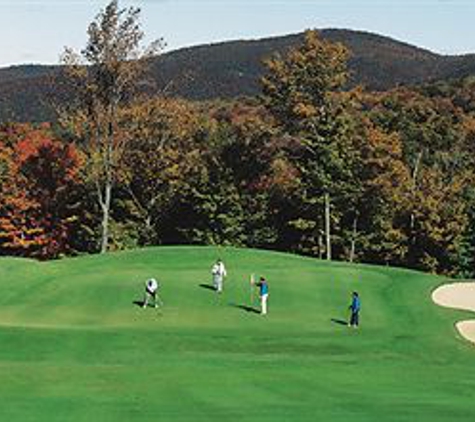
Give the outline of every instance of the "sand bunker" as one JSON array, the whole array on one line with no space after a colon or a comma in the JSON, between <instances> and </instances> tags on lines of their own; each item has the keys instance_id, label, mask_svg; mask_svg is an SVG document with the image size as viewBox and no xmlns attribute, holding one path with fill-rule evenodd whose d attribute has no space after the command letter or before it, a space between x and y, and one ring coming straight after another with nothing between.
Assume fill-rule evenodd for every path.
<instances>
[{"instance_id":1,"label":"sand bunker","mask_svg":"<svg viewBox=\"0 0 475 422\"><path fill-rule=\"evenodd\" d=\"M444 285L436 289L432 294L432 298L435 303L441 306L456 309L466 310L475 312L475 282L463 282ZM457 329L463 337L475 344L475 320L460 321L456 325Z\"/></svg>"}]
</instances>

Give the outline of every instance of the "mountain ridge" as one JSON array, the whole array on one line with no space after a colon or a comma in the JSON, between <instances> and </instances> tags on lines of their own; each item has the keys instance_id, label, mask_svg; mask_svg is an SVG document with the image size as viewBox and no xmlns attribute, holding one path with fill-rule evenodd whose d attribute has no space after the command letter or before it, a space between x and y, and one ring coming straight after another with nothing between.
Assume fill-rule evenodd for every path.
<instances>
[{"instance_id":1,"label":"mountain ridge","mask_svg":"<svg viewBox=\"0 0 475 422\"><path fill-rule=\"evenodd\" d=\"M242 96L253 96L259 93L259 79L264 73L263 60L277 53L281 54L298 44L303 38L303 32L281 36L253 39L225 41L182 48L165 53L152 60L150 74L155 86L151 93L166 91L167 95L196 100L230 99ZM461 78L475 73L475 54L445 55L385 36L365 31L332 28L319 30L324 39L343 43L350 51L349 67L350 77L348 86L362 85L370 90L382 91L402 85L412 86L441 80ZM0 69L0 121L12 120L23 121L41 121L55 119L52 104L65 96L56 82L61 65L14 65Z\"/></svg>"}]
</instances>

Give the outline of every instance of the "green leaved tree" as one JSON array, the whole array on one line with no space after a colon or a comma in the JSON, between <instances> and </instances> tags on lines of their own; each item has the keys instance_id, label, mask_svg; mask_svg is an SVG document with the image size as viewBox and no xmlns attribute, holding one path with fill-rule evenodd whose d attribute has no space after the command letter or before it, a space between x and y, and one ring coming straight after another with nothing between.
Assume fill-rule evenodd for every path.
<instances>
[{"instance_id":1,"label":"green leaved tree","mask_svg":"<svg viewBox=\"0 0 475 422\"><path fill-rule=\"evenodd\" d=\"M352 172L354 167L355 149L352 133L352 120L340 93L347 79L347 70L348 50L341 44L322 40L317 31L306 31L303 44L282 56L275 57L265 62L267 72L262 81L264 103L275 118L284 133L294 138L299 146L293 153L292 159L299 171L298 210L291 224L300 232L301 241L298 249L303 252L318 255L325 253L327 259L332 259L332 248L334 241L341 246L343 239L341 239L343 215L351 206L351 201L357 188Z\"/></svg>"}]
</instances>

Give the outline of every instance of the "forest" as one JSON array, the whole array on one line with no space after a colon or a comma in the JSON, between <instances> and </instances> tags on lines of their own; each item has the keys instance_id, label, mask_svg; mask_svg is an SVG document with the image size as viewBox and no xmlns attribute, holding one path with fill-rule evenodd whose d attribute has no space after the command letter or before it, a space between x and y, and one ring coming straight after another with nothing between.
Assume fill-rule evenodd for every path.
<instances>
[{"instance_id":1,"label":"forest","mask_svg":"<svg viewBox=\"0 0 475 422\"><path fill-rule=\"evenodd\" d=\"M238 246L286 251L327 259L399 266L458 277L474 276L475 228L475 78L468 77L374 92L359 86L347 89L349 52L344 45L321 38L317 31L307 31L300 44L265 61L258 95L225 100L193 101L160 94L148 95L140 86L149 58L161 48L160 41L149 49L138 49L143 35L137 26L138 10L121 11L113 1L89 28L89 43L81 53L65 52L65 80L74 94L55 120L39 124L10 122L0 125L0 254L51 260L65 256L157 245L181 244ZM109 27L110 45L102 34Z\"/></svg>"}]
</instances>

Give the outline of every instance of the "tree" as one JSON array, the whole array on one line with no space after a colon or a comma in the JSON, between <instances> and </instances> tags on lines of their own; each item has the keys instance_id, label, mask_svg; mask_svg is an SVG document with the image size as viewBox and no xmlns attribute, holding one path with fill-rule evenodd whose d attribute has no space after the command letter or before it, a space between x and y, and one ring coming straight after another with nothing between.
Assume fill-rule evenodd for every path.
<instances>
[{"instance_id":1,"label":"tree","mask_svg":"<svg viewBox=\"0 0 475 422\"><path fill-rule=\"evenodd\" d=\"M332 246L330 229L331 223L337 230L340 223L342 207L348 207L348 200L351 196L353 176L352 171L355 145L352 144L351 128L352 121L338 92L344 85L347 77L346 66L349 51L341 44L321 40L316 31L307 31L303 44L287 53L284 57L278 56L266 62L267 75L262 79L264 104L274 116L283 132L296 139L301 146L292 158L299 171L300 190L299 197L299 214L292 223L302 234L302 242L299 248L303 252L320 255L323 247L328 260L332 257ZM326 248L321 238L324 233L326 238Z\"/></svg>"},{"instance_id":2,"label":"tree","mask_svg":"<svg viewBox=\"0 0 475 422\"><path fill-rule=\"evenodd\" d=\"M294 133L318 131L321 124L332 120L333 112L334 92L342 88L346 81L347 71L348 50L341 43L334 43L321 39L317 31L308 29L305 33L304 43L296 48L291 50L283 57L279 55L265 61L266 75L262 80L263 96L264 103L288 133Z\"/></svg>"},{"instance_id":3,"label":"tree","mask_svg":"<svg viewBox=\"0 0 475 422\"><path fill-rule=\"evenodd\" d=\"M278 220L278 211L285 202L281 200L290 190L294 183L296 173L286 158L284 152L288 146L285 139L280 138L275 130L275 122L267 110L255 100L246 100L220 105L212 114L217 123L218 129L214 149L217 153L213 166L216 170L220 168L221 179L227 180L233 187L228 187L228 195L234 195L240 201L241 207L228 207L229 212L234 211L233 230L238 231L237 221L240 223L239 232L234 234L236 240L250 247L279 248L278 240L281 227ZM221 202L226 204L227 196L223 196Z\"/></svg>"},{"instance_id":4,"label":"tree","mask_svg":"<svg viewBox=\"0 0 475 422\"><path fill-rule=\"evenodd\" d=\"M406 262L411 267L436 273L452 274L458 257L458 250L462 241L468 222L466 206L463 196L464 188L468 183L464 173L450 178L439 169L431 168L423 171L420 177L419 189L411 193L411 211L415 216L415 224L408 228L408 233L410 240Z\"/></svg>"},{"instance_id":5,"label":"tree","mask_svg":"<svg viewBox=\"0 0 475 422\"><path fill-rule=\"evenodd\" d=\"M393 208L400 210L397 225L400 236L398 244L406 251L399 257L398 264L426 270L449 273L458 265L456 257L469 253L471 242L467 227L467 221L473 195L469 192L473 177L473 141L470 137L471 130L474 126L470 117L459 107L470 108L470 98L462 95L465 99L460 102L461 96L438 84L435 88L416 89L400 88L385 93L367 94L364 101L368 116L379 129L390 136L396 136L400 139L402 154L401 159L408 175L404 194L399 188L393 190L400 195ZM401 250L398 246L393 250Z\"/></svg>"},{"instance_id":6,"label":"tree","mask_svg":"<svg viewBox=\"0 0 475 422\"><path fill-rule=\"evenodd\" d=\"M362 217L359 222L360 226L359 241L361 245L360 257L364 260L375 263L401 265L407 257L408 249L408 235L406 229L409 212L409 196L411 189L410 172L404 161L403 146L400 138L397 133L387 134L367 120L366 122L364 138L360 149L361 159L361 167L357 178L361 180L363 188L362 194L358 206L359 213Z\"/></svg>"},{"instance_id":7,"label":"tree","mask_svg":"<svg viewBox=\"0 0 475 422\"><path fill-rule=\"evenodd\" d=\"M98 15L88 28L88 42L79 55L70 49L66 49L62 60L66 67L66 78L78 95L78 102L72 111L73 116L67 115L64 120L80 123L74 127L80 132L76 134L84 140L89 160L89 166L97 191L97 199L102 213L101 252L107 252L109 240L109 224L114 185L117 180L117 168L124 140L121 131L119 116L121 108L132 99L147 67L147 61L161 49L161 41L153 43L148 48L141 48L144 35L139 22L140 8L119 9L118 1L114 0Z\"/></svg>"},{"instance_id":8,"label":"tree","mask_svg":"<svg viewBox=\"0 0 475 422\"><path fill-rule=\"evenodd\" d=\"M204 105L200 110L198 130L192 139L184 142L170 144L181 159L181 163L175 167L179 174L184 173L185 180L181 181L174 193L173 204L162 218L162 234L166 242L183 243L225 244L239 246L268 247L275 246L277 232L273 214L270 208L270 198L277 184L285 185L284 174L285 165L283 160L277 160L278 146L273 146L271 140L272 127L269 122L273 120L263 107L251 99L228 102L218 102ZM182 118L177 115L171 120L178 121ZM186 118L187 114L184 109L180 114ZM185 118L189 123L196 119ZM164 194L168 190L165 185Z\"/></svg>"},{"instance_id":9,"label":"tree","mask_svg":"<svg viewBox=\"0 0 475 422\"><path fill-rule=\"evenodd\" d=\"M138 103L129 108L124 117L128 128L128 140L122 159L122 180L132 200L136 214L138 214L140 222L140 244L154 244L160 242L161 238L157 228L161 219L186 191L190 179L194 178L198 170L201 153L197 140L203 125L197 108L186 101L161 98Z\"/></svg>"},{"instance_id":10,"label":"tree","mask_svg":"<svg viewBox=\"0 0 475 422\"><path fill-rule=\"evenodd\" d=\"M0 247L9 254L45 258L53 258L70 251L72 231L78 219L77 212L77 205L74 193L79 181L79 172L81 164L81 157L73 145L65 145L52 139L48 131L30 129L23 139L15 143L11 149L5 149L0 159L3 168L8 170L2 174L6 177L6 182L2 187L2 200L0 206Z\"/></svg>"}]
</instances>

